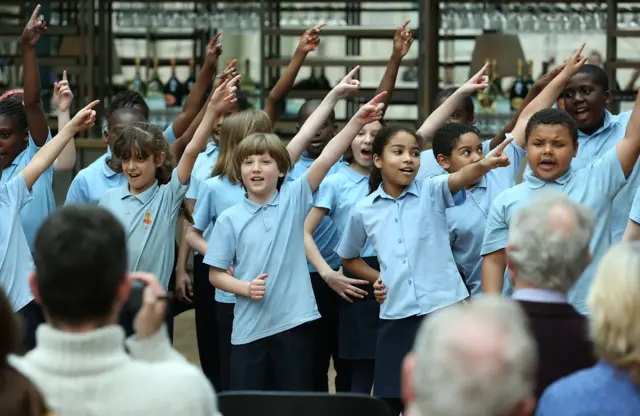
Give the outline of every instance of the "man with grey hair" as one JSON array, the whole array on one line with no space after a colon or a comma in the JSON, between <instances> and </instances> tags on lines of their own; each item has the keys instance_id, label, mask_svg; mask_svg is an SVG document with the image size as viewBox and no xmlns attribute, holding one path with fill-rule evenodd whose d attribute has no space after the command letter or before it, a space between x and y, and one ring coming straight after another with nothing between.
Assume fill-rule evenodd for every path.
<instances>
[{"instance_id":1,"label":"man with grey hair","mask_svg":"<svg viewBox=\"0 0 640 416\"><path fill-rule=\"evenodd\" d=\"M545 388L556 380L579 370L596 364L592 344L588 335L587 319L568 303L567 294L591 261L589 246L594 232L595 219L593 213L586 207L573 201L563 194L549 193L537 197L515 214L511 222L506 250L509 273L515 288L513 298L518 300L529 319L530 326L537 343L540 360L537 379L536 397L540 397Z\"/></svg>"},{"instance_id":2,"label":"man with grey hair","mask_svg":"<svg viewBox=\"0 0 640 416\"><path fill-rule=\"evenodd\" d=\"M413 351L405 360L403 368L403 394L408 416L524 416L532 414L536 405L534 393L537 357L535 344L527 328L525 317L517 303L497 295L486 295L471 301L468 305L459 304L442 309L425 319L417 335Z\"/></svg>"}]
</instances>

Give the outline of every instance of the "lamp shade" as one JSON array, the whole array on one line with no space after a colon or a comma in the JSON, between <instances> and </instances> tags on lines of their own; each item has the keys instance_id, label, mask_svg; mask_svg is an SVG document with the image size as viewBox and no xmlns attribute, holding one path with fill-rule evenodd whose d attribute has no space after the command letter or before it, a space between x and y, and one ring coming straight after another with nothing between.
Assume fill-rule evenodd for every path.
<instances>
[{"instance_id":1,"label":"lamp shade","mask_svg":"<svg viewBox=\"0 0 640 416\"><path fill-rule=\"evenodd\" d=\"M499 77L515 77L517 74L517 61L520 59L525 61L525 59L521 44L517 35L498 33L486 33L477 37L472 56L469 78L480 70L484 65L487 59L496 61L496 70Z\"/></svg>"}]
</instances>

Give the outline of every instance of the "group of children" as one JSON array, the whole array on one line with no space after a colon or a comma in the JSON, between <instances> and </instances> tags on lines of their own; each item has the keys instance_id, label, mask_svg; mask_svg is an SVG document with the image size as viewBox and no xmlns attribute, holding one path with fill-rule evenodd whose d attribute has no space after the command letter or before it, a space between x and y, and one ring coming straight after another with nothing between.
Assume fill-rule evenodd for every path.
<instances>
[{"instance_id":1,"label":"group of children","mask_svg":"<svg viewBox=\"0 0 640 416\"><path fill-rule=\"evenodd\" d=\"M438 107L417 131L383 123L384 109L392 92L399 67L413 40L405 22L397 31L389 64L375 97L362 107L336 135L334 105L358 91L357 66L320 102L310 100L300 109L300 130L286 146L272 131L280 101L285 97L306 57L320 42L321 24L304 33L291 62L267 99L266 111L246 109L233 61L218 77L203 105L222 48L217 37L208 45L203 67L179 117L164 131L146 123L149 109L138 93L124 93L112 101L104 134L109 151L75 176L65 204L98 204L114 213L126 230L129 270L151 272L184 303L195 303L198 343L203 370L218 390L327 390L327 372L331 356L337 372L336 390L369 393L387 399L394 412L400 413L400 369L422 319L432 312L481 293L510 292L505 253L509 220L535 194L548 190L562 192L591 208L597 215L592 264L569 294L576 309L587 314L584 302L595 264L607 248L622 237L638 182L636 165L640 149L640 109L614 116L605 109L611 98L607 76L600 68L586 64L580 47L563 65L538 79L514 120L494 139L482 142L474 124L472 95L488 86L484 68L458 89L446 90L438 97ZM70 92L66 78L55 88L60 117L59 133L51 139L39 99L39 78L34 46L46 25L35 10L23 33L24 93L5 94L0 102L0 216L0 285L26 322L27 348L34 346L33 331L43 319L29 289L27 276L33 265L31 251L38 226L54 208L51 185L52 169L68 162L75 134L94 125L96 100L69 119L68 108ZM132 333L137 304L132 298L120 315L125 332ZM190 248L195 249L193 282L185 271ZM515 183L526 156L528 166L521 184ZM550 108L562 93L566 111ZM434 149L424 149L430 138Z\"/></svg>"}]
</instances>

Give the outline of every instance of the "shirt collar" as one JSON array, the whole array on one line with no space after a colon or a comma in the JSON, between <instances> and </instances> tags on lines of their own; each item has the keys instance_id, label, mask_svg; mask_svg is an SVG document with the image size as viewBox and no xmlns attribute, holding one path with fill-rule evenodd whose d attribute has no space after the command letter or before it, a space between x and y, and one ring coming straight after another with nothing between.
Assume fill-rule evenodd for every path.
<instances>
[{"instance_id":1,"label":"shirt collar","mask_svg":"<svg viewBox=\"0 0 640 416\"><path fill-rule=\"evenodd\" d=\"M402 199L407 193L412 194L415 196L419 196L419 192L418 188L416 184L416 179L410 183L410 185L405 188L398 198L394 198L386 193L383 188L382 182L378 187L373 193L374 197L374 201L378 199L378 198L382 198L396 200Z\"/></svg>"},{"instance_id":2,"label":"shirt collar","mask_svg":"<svg viewBox=\"0 0 640 416\"><path fill-rule=\"evenodd\" d=\"M218 150L218 147L216 143L212 141L208 143L207 144L204 153L208 155L210 155L214 153Z\"/></svg>"},{"instance_id":3,"label":"shirt collar","mask_svg":"<svg viewBox=\"0 0 640 416\"><path fill-rule=\"evenodd\" d=\"M482 176L479 182L470 189L471 190L477 188L487 188L487 182L486 175L485 175L483 176Z\"/></svg>"},{"instance_id":4,"label":"shirt collar","mask_svg":"<svg viewBox=\"0 0 640 416\"><path fill-rule=\"evenodd\" d=\"M345 175L353 182L357 184L364 180L368 179L368 175L364 175L358 172L357 172L349 167L347 167L344 171Z\"/></svg>"},{"instance_id":5,"label":"shirt collar","mask_svg":"<svg viewBox=\"0 0 640 416\"><path fill-rule=\"evenodd\" d=\"M605 110L605 116L603 125L591 135L588 135L579 130L579 138L587 139L593 137L597 136L601 133L605 131L610 129L614 124L618 123L619 117L612 114L607 110Z\"/></svg>"},{"instance_id":6,"label":"shirt collar","mask_svg":"<svg viewBox=\"0 0 640 416\"><path fill-rule=\"evenodd\" d=\"M568 303L568 298L566 294L561 292L546 289L538 288L526 288L524 289L517 289L513 294L512 298L518 300L535 302L548 303Z\"/></svg>"},{"instance_id":7,"label":"shirt collar","mask_svg":"<svg viewBox=\"0 0 640 416\"><path fill-rule=\"evenodd\" d=\"M138 195L134 195L130 192L128 183L118 189L120 190L119 195L120 199L124 199L130 196L131 197L135 198L144 204L148 203L159 189L158 182L159 181L155 180L154 184L146 190Z\"/></svg>"},{"instance_id":8,"label":"shirt collar","mask_svg":"<svg viewBox=\"0 0 640 416\"><path fill-rule=\"evenodd\" d=\"M271 200L264 204L259 204L255 202L250 200L246 192L243 200L243 204L248 211L252 214L254 214L261 209L264 205L273 206L277 206L279 202L279 191L276 191Z\"/></svg>"},{"instance_id":9,"label":"shirt collar","mask_svg":"<svg viewBox=\"0 0 640 416\"><path fill-rule=\"evenodd\" d=\"M105 177L110 178L114 176L119 174L111 169L108 165L108 163L111 159L110 155L104 155L101 165L102 171Z\"/></svg>"},{"instance_id":10,"label":"shirt collar","mask_svg":"<svg viewBox=\"0 0 640 416\"><path fill-rule=\"evenodd\" d=\"M537 189L541 188L547 184L553 182L557 183L560 185L565 185L571 177L573 173L571 167L564 173L564 174L552 181L547 181L539 178L534 174L532 170L526 171L523 176L523 182L526 183L529 188L533 189Z\"/></svg>"}]
</instances>

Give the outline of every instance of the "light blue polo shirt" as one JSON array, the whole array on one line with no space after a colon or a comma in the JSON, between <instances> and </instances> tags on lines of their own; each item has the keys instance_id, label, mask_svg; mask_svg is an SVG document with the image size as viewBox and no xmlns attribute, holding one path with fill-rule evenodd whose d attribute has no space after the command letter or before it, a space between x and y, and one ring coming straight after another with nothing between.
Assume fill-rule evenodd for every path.
<instances>
[{"instance_id":1,"label":"light blue polo shirt","mask_svg":"<svg viewBox=\"0 0 640 416\"><path fill-rule=\"evenodd\" d=\"M35 183L32 188L33 199L28 203L24 205L20 212L20 216L24 232L31 251L34 249L35 239L38 230L43 221L55 210L55 200L52 187L54 169L52 164L38 179ZM24 151L19 154L10 165L3 170L0 180L0 185L6 183L24 169L32 160L36 152L40 149L29 135L28 144ZM48 142L52 139L50 131L46 141Z\"/></svg>"},{"instance_id":2,"label":"light blue polo shirt","mask_svg":"<svg viewBox=\"0 0 640 416\"><path fill-rule=\"evenodd\" d=\"M235 308L231 344L236 345L245 344L283 332L320 317L317 307L306 262L304 246L304 222L312 206L312 192L305 173L296 180L284 182L281 188L268 203L261 205L244 198L242 203L227 209L218 217L210 240L216 243L209 245L204 260L205 264L226 270L233 262L235 278L247 282L252 281L261 274L266 273L266 292L263 300L257 301L245 296L238 296Z\"/></svg>"},{"instance_id":3,"label":"light blue polo shirt","mask_svg":"<svg viewBox=\"0 0 640 416\"><path fill-rule=\"evenodd\" d=\"M336 269L340 266L341 260L334 250L340 240L340 236L336 227L330 218L324 217L313 234L314 240L322 256L329 266ZM293 166L286 179L288 181L297 179L306 172L314 161L314 159L309 158L305 152L301 156L297 163ZM342 161L340 161L332 166L324 180L326 180L332 175L347 165ZM316 272L315 268L308 262L308 269L310 273Z\"/></svg>"},{"instance_id":4,"label":"light blue polo shirt","mask_svg":"<svg viewBox=\"0 0 640 416\"><path fill-rule=\"evenodd\" d=\"M6 294L14 312L18 311L24 307L33 300L28 281L28 274L34 266L30 249L25 236L20 218L20 213L23 207L32 200L32 196L27 187L23 175L19 172L11 179L0 186L0 227L0 287Z\"/></svg>"},{"instance_id":5,"label":"light blue polo shirt","mask_svg":"<svg viewBox=\"0 0 640 416\"><path fill-rule=\"evenodd\" d=\"M640 224L640 189L636 192L629 215L629 219L639 224Z\"/></svg>"},{"instance_id":6,"label":"light blue polo shirt","mask_svg":"<svg viewBox=\"0 0 640 416\"><path fill-rule=\"evenodd\" d=\"M572 166L564 175L551 182L544 181L535 176L531 170L524 173L522 183L505 191L498 196L492 205L487 222L481 254L486 255L506 247L508 236L508 229L511 219L515 213L535 196L543 192L560 192L566 194L569 198L590 208L596 216L596 225L590 248L593 258L590 264L580 278L569 292L569 301L581 314L588 314L586 299L598 262L612 244L610 229L614 199L626 183L624 173L614 147L585 168L576 169Z\"/></svg>"},{"instance_id":7,"label":"light blue polo shirt","mask_svg":"<svg viewBox=\"0 0 640 416\"><path fill-rule=\"evenodd\" d=\"M177 138L173 129L173 123L172 123L164 130L163 135L169 144L171 144L175 142Z\"/></svg>"},{"instance_id":8,"label":"light blue polo shirt","mask_svg":"<svg viewBox=\"0 0 640 416\"><path fill-rule=\"evenodd\" d=\"M485 175L478 184L469 190L461 190L459 194L463 202L457 201L456 206L446 209L446 215L452 252L460 273L465 281L472 297L481 294L481 277L482 261L481 252L487 219L492 203L501 192L516 185L516 177L519 173L527 152L512 142L505 149L505 153L509 158L511 162L509 166L492 170ZM510 295L508 278L504 287L508 290L505 294Z\"/></svg>"},{"instance_id":9,"label":"light blue polo shirt","mask_svg":"<svg viewBox=\"0 0 640 416\"><path fill-rule=\"evenodd\" d=\"M448 241L448 232L446 223L445 210L455 204L448 185L448 174L431 178L414 180L396 200L386 193L381 184L377 190L356 204L352 210L337 251L341 258L349 259L359 257L367 242L371 243L378 256L381 269L381 279L388 289L387 300L380 306L380 318L391 320L426 314L468 298L468 292L456 266Z\"/></svg>"},{"instance_id":10,"label":"light blue polo shirt","mask_svg":"<svg viewBox=\"0 0 640 416\"><path fill-rule=\"evenodd\" d=\"M215 142L211 141L207 145L204 152L200 153L197 158L192 171L189 189L186 195L186 198L191 199L196 199L198 195L200 184L202 183L211 177L211 173L219 155L219 148Z\"/></svg>"},{"instance_id":11,"label":"light blue polo shirt","mask_svg":"<svg viewBox=\"0 0 640 416\"><path fill-rule=\"evenodd\" d=\"M420 157L420 167L417 176L418 180L427 177L432 177L447 174L447 171L441 167L436 158L432 149L428 149L421 152ZM491 140L485 140L482 144L482 149L484 154L487 155L489 153L490 149Z\"/></svg>"},{"instance_id":12,"label":"light blue polo shirt","mask_svg":"<svg viewBox=\"0 0 640 416\"><path fill-rule=\"evenodd\" d=\"M111 157L109 153L102 156L85 168L78 172L72 181L68 190L65 205L74 204L86 204L97 205L106 191L110 189L124 186L127 182L125 175L114 171L107 164Z\"/></svg>"},{"instance_id":13,"label":"light blue polo shirt","mask_svg":"<svg viewBox=\"0 0 640 416\"><path fill-rule=\"evenodd\" d=\"M338 231L339 236L343 234L352 208L357 202L365 198L369 193L369 176L360 174L349 167L340 169L334 174L326 178L320 185L314 196L314 207L323 208L328 210L327 215L333 222ZM375 256L377 255L368 241L360 255L362 258Z\"/></svg>"},{"instance_id":14,"label":"light blue polo shirt","mask_svg":"<svg viewBox=\"0 0 640 416\"><path fill-rule=\"evenodd\" d=\"M160 185L156 182L148 189L140 194L134 196L129 192L128 185L107 190L104 194L99 204L112 212L122 223L126 231L129 270L133 272L138 271L148 272L157 276L165 289L167 290L174 263L176 222L180 206L187 190L189 184L181 184L175 168L168 184Z\"/></svg>"},{"instance_id":15,"label":"light blue polo shirt","mask_svg":"<svg viewBox=\"0 0 640 416\"><path fill-rule=\"evenodd\" d=\"M195 206L193 216L194 223L193 227L203 233L203 238L207 241L208 245L220 244L210 238L217 218L227 209L235 205L242 203L245 193L242 185L232 183L225 177L216 176L208 179L201 184ZM236 303L236 295L215 288L215 301L223 303Z\"/></svg>"}]
</instances>

